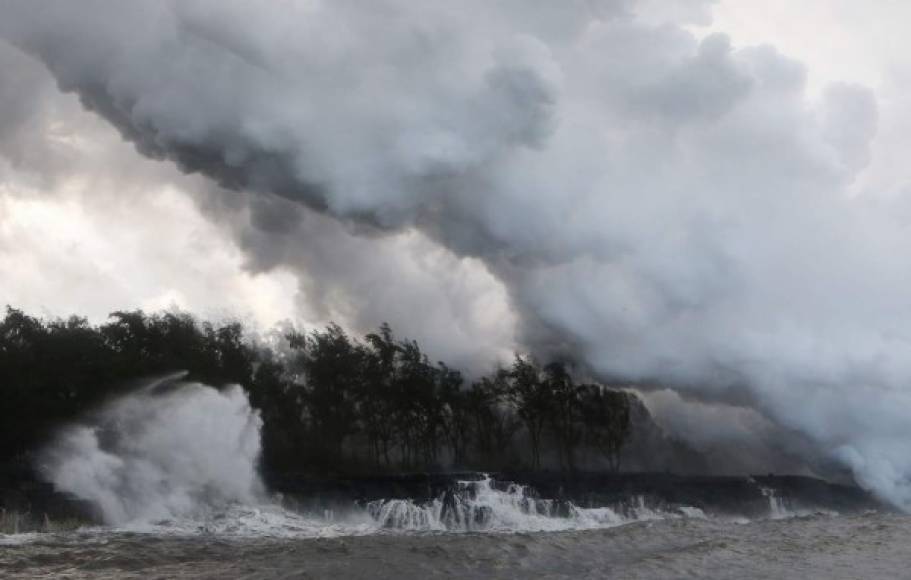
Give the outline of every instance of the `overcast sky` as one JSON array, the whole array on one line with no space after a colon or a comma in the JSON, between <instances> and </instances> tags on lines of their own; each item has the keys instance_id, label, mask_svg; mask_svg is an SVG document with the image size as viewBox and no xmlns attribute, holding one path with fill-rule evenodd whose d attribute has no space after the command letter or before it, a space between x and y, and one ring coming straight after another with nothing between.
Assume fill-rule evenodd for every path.
<instances>
[{"instance_id":1,"label":"overcast sky","mask_svg":"<svg viewBox=\"0 0 911 580\"><path fill-rule=\"evenodd\" d=\"M56 179L48 179L24 159L20 141L9 143L0 160L0 300L33 312L59 315L77 311L100 321L113 309L180 307L204 314L241 316L267 327L283 319L325 318L309 310L295 274L284 268L250 272L233 235L199 212L187 191L199 187L195 180L140 156L107 125L79 107L76 97L55 91L52 80L35 62L23 87L21 77L5 72L23 66L24 59L3 45L0 61L0 100L41 98L42 106L20 131L33 131L31 148L53 147L69 164ZM855 187L866 186L870 195L896 195L904 190L904 100L911 95L911 57L903 28L911 16L911 5L900 0L858 2L851 0L764 0L721 0L711 10L713 22L690 25L699 36L715 30L729 35L735 46L770 44L806 65L810 91L834 81L859 82L873 89L887 122L880 123L873 160ZM493 278L463 265L465 280L486 296L478 305L510 320L502 304L506 297ZM116 193L125 188L141 188L142 193L125 199ZM123 167L110 168L107 161L114 156ZM420 258L413 257L414 268L421 268ZM667 7L655 2L658 11Z\"/></svg>"},{"instance_id":2,"label":"overcast sky","mask_svg":"<svg viewBox=\"0 0 911 580\"><path fill-rule=\"evenodd\" d=\"M209 317L237 316L265 329L284 319L312 325L334 320L358 332L385 321L453 364L485 369L519 347L542 355L570 354L595 376L664 381L678 392L655 401L685 432L705 418L696 401L749 407L752 421L798 433L884 495L911 506L911 391L911 272L907 258L911 205L906 156L911 118L911 68L905 30L911 6L898 0L572 0L559 4L536 0L434 2L298 0L259 10L240 0L130 3L0 0L0 74L0 301L46 315L84 314L98 322L114 309L179 307ZM713 438L726 429L713 411Z\"/></svg>"},{"instance_id":3,"label":"overcast sky","mask_svg":"<svg viewBox=\"0 0 911 580\"><path fill-rule=\"evenodd\" d=\"M320 324L329 319L371 325L396 314L394 304L361 322L344 297L334 303L300 270L277 263L268 268L252 267L231 228L198 210L199 191L211 187L164 164L142 158L111 126L81 108L75 95L60 93L43 67L6 45L0 47L0 94L6 126L16 126L0 153L0 301L45 315L83 314L98 322L115 309L180 307L209 317L234 316L266 328L286 319ZM859 82L875 91L881 117L872 160L853 185L853 190L872 196L901 196L906 187L903 150L910 117L904 104L911 95L909 52L903 49L903 25L911 14L911 6L898 0L859 3L851 0L807 0L797 3L786 0L722 0L709 9L711 18L685 24L697 37L721 31L738 47L769 44L806 65L808 92L818 92L830 82ZM425 301L445 305L447 291L432 282L444 272L448 287L454 274L464 292L472 294L472 322L459 307L457 321L440 314L440 323L460 325L469 345L480 331L494 339L482 341L482 348L502 354L514 345L513 320L504 288L477 262L445 256L444 249L421 248L420 234L412 233L385 244L387 254L407 264L412 276L427 278L420 286ZM651 1L651 18L657 21L671 13L674 2ZM40 106L15 109L16 102L37 100ZM407 314L399 324L418 334L425 327L408 326ZM476 356L482 349L468 348L455 356ZM382 277L374 271L377 286L395 281ZM52 169L45 164L46 157L60 158ZM374 284L369 277L358 284ZM445 264L435 271L437 260Z\"/></svg>"}]
</instances>

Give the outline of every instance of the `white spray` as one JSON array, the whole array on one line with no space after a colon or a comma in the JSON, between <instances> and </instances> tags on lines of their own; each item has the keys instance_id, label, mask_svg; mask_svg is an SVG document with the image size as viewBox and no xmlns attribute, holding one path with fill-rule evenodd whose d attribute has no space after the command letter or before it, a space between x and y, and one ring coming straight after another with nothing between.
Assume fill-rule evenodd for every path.
<instances>
[{"instance_id":1,"label":"white spray","mask_svg":"<svg viewBox=\"0 0 911 580\"><path fill-rule=\"evenodd\" d=\"M578 530L612 527L638 521L681 518L706 518L701 509L690 506L680 506L667 510L650 509L644 496L633 496L630 502L594 508L583 508L567 500L560 501L538 497L529 487L513 483L498 487L492 478L486 476L480 480L457 482L456 488L428 502L419 503L409 499L377 500L367 504L367 510L374 522L382 529L411 531L489 532L518 532Z\"/></svg>"},{"instance_id":2,"label":"white spray","mask_svg":"<svg viewBox=\"0 0 911 580\"><path fill-rule=\"evenodd\" d=\"M330 510L320 514L301 514L284 509L269 497L257 473L262 421L238 385L221 390L196 383L176 383L171 379L158 381L114 401L80 423L64 429L41 457L42 469L56 488L96 504L107 525L138 531L180 534L210 533L237 536L313 537L368 534L382 530L398 532L545 531L610 527L639 520L693 517L694 507L659 513L647 508L643 498L619 511L610 507L584 509L566 501L561 511L554 500L539 498L522 485L510 484L501 491L488 476L478 481L459 481L453 490L424 503L404 499L372 501L361 509L354 507L337 519Z\"/></svg>"},{"instance_id":3,"label":"white spray","mask_svg":"<svg viewBox=\"0 0 911 580\"><path fill-rule=\"evenodd\" d=\"M221 390L195 383L168 385L167 392L159 393L160 381L138 392L112 402L101 410L88 422L66 428L42 457L42 469L58 489L69 492L98 506L106 523L117 525L130 523L204 517L208 512L234 504L253 505L261 500L264 490L256 469L260 448L261 417L252 408L240 387L232 386Z\"/></svg>"}]
</instances>

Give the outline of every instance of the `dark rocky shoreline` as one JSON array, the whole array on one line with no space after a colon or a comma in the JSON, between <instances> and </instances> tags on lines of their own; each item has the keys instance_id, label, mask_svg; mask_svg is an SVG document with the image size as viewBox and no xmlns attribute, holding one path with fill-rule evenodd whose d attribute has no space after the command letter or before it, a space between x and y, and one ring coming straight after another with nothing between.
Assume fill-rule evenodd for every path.
<instances>
[{"instance_id":1,"label":"dark rocky shoreline","mask_svg":"<svg viewBox=\"0 0 911 580\"><path fill-rule=\"evenodd\" d=\"M828 511L846 514L870 510L894 511L859 487L832 483L812 477L787 475L737 476L694 476L665 473L609 473L587 472L571 474L556 472L501 472L488 474L495 482L495 486L504 489L512 482L529 487L537 497L571 502L581 507L595 507L623 505L641 497L651 506L694 506L711 515L729 515L756 518L769 516L771 501L778 501L780 506L791 511ZM331 479L279 474L267 477L270 489L308 509L318 509L380 499L412 499L419 502L445 496L459 481L480 479L483 475L476 472L457 473L424 473Z\"/></svg>"},{"instance_id":2,"label":"dark rocky shoreline","mask_svg":"<svg viewBox=\"0 0 911 580\"><path fill-rule=\"evenodd\" d=\"M538 497L573 503L581 507L619 506L641 497L651 506L690 506L700 508L708 515L732 515L752 518L767 517L770 512L770 494L786 508L795 511L832 511L844 514L873 510L888 511L892 509L858 487L831 483L813 477L777 475L747 476L688 476L665 473L617 473L504 472L488 474L503 490L511 481L527 487ZM334 509L380 499L410 499L421 502L445 496L460 481L481 479L483 475L476 472L420 473L332 478L283 473L266 474L265 479L269 490L286 504L304 510ZM101 523L98 512L91 504L55 490L52 485L41 480L31 468L5 465L0 468L0 513L16 513L36 521L59 521L68 520L94 524Z\"/></svg>"}]
</instances>

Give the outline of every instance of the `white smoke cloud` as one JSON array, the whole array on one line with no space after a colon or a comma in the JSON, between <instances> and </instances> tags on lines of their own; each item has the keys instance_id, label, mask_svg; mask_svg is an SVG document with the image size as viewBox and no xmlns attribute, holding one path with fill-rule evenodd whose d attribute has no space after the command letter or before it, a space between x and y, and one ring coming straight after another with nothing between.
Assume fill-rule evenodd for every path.
<instances>
[{"instance_id":1,"label":"white smoke cloud","mask_svg":"<svg viewBox=\"0 0 911 580\"><path fill-rule=\"evenodd\" d=\"M298 1L264 7L237 1L40 3L5 0L0 32L47 64L61 86L117 126L145 154L212 177L225 188L277 195L353 225L367 240L389 230L442 244L450 255L477 259L506 286L526 342L540 352L570 348L600 375L667 383L685 395L744 404L814 442L821 452L846 462L859 480L900 505L911 507L909 435L911 356L909 337L911 274L902 255L909 236L887 205L847 195L852 182L868 162L878 116L874 95L859 86L837 85L808 97L805 68L768 47L734 49L721 33L699 39L653 10L662 3L571 2L556 14L548 2L514 2ZM253 260L317 261L289 245L272 255L276 229L266 220L261 244L248 235ZM708 2L674 2L674 22L703 23ZM374 293L353 283L347 285L355 310Z\"/></svg>"},{"instance_id":2,"label":"white smoke cloud","mask_svg":"<svg viewBox=\"0 0 911 580\"><path fill-rule=\"evenodd\" d=\"M112 310L180 308L208 318L240 317L262 331L287 318L313 326L334 320L357 333L373 330L383 321L391 321L399 333L419 340L432 356L484 373L514 345L514 321L502 286L477 260L458 258L414 231L366 239L356 236L349 227L273 197L250 198L215 188L205 179L180 174L174 167L138 156L106 122L83 110L75 96L60 93L42 64L0 41L0 280L0 302L51 316L83 314L95 322L103 321ZM359 299L367 291L371 296L369 303Z\"/></svg>"},{"instance_id":3,"label":"white smoke cloud","mask_svg":"<svg viewBox=\"0 0 911 580\"><path fill-rule=\"evenodd\" d=\"M417 230L409 229L395 235L356 235L326 216L298 209L287 200L271 199L261 203L253 203L242 219L231 220L233 230L246 253L251 271L268 271L273 268L289 268L297 274L301 299L299 304L301 317L311 324L324 324L333 321L355 331L374 330L383 322L390 322L399 335L417 339L435 361L441 359L472 374L486 372L497 363L510 358L515 347L516 317L510 308L504 287L477 259L458 256L434 243Z\"/></svg>"}]
</instances>

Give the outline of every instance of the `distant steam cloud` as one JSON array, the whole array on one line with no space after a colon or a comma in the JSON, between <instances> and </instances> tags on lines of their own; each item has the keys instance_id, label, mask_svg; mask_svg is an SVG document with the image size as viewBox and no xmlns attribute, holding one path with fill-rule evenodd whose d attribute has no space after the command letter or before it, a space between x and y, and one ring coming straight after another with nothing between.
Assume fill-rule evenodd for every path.
<instances>
[{"instance_id":1,"label":"distant steam cloud","mask_svg":"<svg viewBox=\"0 0 911 580\"><path fill-rule=\"evenodd\" d=\"M467 0L462 2L316 0L261 4L224 1L1 1L0 33L47 64L61 86L112 123L145 154L209 176L226 188L284 198L341 220L368 240L389 232L414 231L453 254L479 260L506 287L526 344L540 353L571 352L599 376L664 382L685 395L745 405L818 445L819 450L851 467L859 480L898 504L911 508L911 271L905 258L911 235L888 211L847 195L847 187L869 160L869 144L878 126L874 95L859 86L833 85L818 100L805 96L803 67L767 46L734 50L722 34L699 40L676 24L705 20L708 2L644 2L572 2ZM270 253L271 233L297 231L297 223L265 216L257 223L264 235L246 239L253 260L295 261L289 248Z\"/></svg>"}]
</instances>

